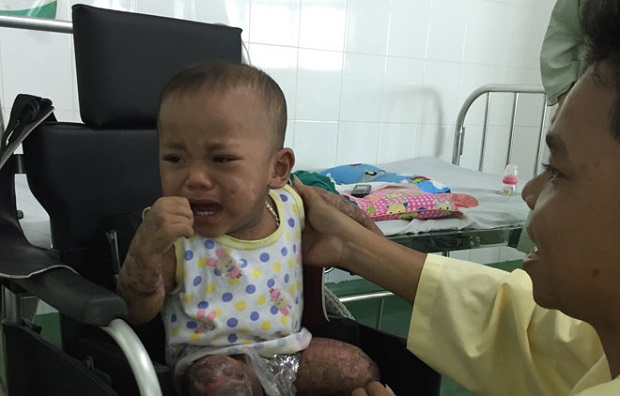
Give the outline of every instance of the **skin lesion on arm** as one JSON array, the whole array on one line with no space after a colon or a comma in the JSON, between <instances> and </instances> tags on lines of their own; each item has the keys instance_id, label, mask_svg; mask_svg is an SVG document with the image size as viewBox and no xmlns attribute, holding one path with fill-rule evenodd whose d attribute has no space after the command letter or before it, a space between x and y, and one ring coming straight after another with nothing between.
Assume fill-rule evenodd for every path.
<instances>
[{"instance_id":1,"label":"skin lesion on arm","mask_svg":"<svg viewBox=\"0 0 620 396\"><path fill-rule=\"evenodd\" d=\"M156 316L163 304L166 295L174 286L175 257L173 248L163 255L147 258L136 255L130 248L130 252L125 260L120 272L117 287L117 291L128 305L129 321L134 324L140 324L148 322Z\"/></svg>"},{"instance_id":2,"label":"skin lesion on arm","mask_svg":"<svg viewBox=\"0 0 620 396\"><path fill-rule=\"evenodd\" d=\"M347 201L341 196L319 187L309 186L311 188L315 191L328 203L360 224L364 227L379 235L383 235L383 233L372 219L366 215L367 214L357 206L352 203Z\"/></svg>"},{"instance_id":3,"label":"skin lesion on arm","mask_svg":"<svg viewBox=\"0 0 620 396\"><path fill-rule=\"evenodd\" d=\"M303 236L303 244L304 264L316 266L336 266L363 277L390 291L409 302L413 303L424 264L426 260L426 254L409 249L385 238L381 232L376 232L342 210L342 203L352 206L337 195L333 194L327 198L316 189L304 185L296 178L293 184L304 200L306 211L306 226ZM364 214L359 208L353 207L357 210Z\"/></svg>"}]
</instances>

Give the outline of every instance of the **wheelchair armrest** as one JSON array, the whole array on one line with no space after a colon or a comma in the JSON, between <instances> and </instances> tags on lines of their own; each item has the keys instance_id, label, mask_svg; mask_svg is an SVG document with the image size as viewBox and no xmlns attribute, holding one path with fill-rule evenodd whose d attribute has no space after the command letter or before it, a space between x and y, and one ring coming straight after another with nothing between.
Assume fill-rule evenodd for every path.
<instances>
[{"instance_id":1,"label":"wheelchair armrest","mask_svg":"<svg viewBox=\"0 0 620 396\"><path fill-rule=\"evenodd\" d=\"M89 281L67 268L54 268L27 278L13 280L18 285L55 308L63 314L81 323L97 326L107 326L114 318L127 318L127 306L123 299L118 295Z\"/></svg>"}]
</instances>

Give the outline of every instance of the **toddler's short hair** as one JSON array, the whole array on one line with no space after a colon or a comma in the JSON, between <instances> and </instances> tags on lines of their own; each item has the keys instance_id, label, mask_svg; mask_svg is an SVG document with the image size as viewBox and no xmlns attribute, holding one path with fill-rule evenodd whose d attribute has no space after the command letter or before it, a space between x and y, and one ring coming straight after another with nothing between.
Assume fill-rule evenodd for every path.
<instances>
[{"instance_id":1,"label":"toddler's short hair","mask_svg":"<svg viewBox=\"0 0 620 396\"><path fill-rule=\"evenodd\" d=\"M226 91L233 88L246 87L252 90L262 101L275 129L275 144L277 149L283 148L287 119L287 109L285 97L279 85L265 72L253 66L232 61L214 60L199 63L191 66L172 77L163 88L160 100L160 108L164 100L173 95L183 95L197 92L202 89L207 88L214 91L219 90Z\"/></svg>"}]
</instances>

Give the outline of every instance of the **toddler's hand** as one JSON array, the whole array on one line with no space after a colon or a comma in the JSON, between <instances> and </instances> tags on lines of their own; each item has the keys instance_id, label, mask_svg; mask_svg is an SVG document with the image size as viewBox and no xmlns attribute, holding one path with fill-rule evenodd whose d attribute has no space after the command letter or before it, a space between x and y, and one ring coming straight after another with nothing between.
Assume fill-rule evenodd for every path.
<instances>
[{"instance_id":1,"label":"toddler's hand","mask_svg":"<svg viewBox=\"0 0 620 396\"><path fill-rule=\"evenodd\" d=\"M146 214L132 241L118 277L117 290L127 303L128 307L128 319L134 324L146 323L157 315L163 304L166 292L172 290L175 280L175 259L173 247L174 242L182 236L189 237L193 236L193 215L188 199L179 197L164 197L157 200Z\"/></svg>"},{"instance_id":2,"label":"toddler's hand","mask_svg":"<svg viewBox=\"0 0 620 396\"><path fill-rule=\"evenodd\" d=\"M188 199L181 197L162 197L157 200L145 215L143 221L138 230L136 236L139 241L139 249L142 256L145 257L167 253L177 239L181 237L190 237L194 235L193 224L193 215Z\"/></svg>"}]
</instances>

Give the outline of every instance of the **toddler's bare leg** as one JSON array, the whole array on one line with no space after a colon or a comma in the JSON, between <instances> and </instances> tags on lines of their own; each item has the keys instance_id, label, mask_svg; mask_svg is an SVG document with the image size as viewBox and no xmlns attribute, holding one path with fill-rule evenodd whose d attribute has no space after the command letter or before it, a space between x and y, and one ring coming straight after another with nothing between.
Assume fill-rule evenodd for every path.
<instances>
[{"instance_id":1,"label":"toddler's bare leg","mask_svg":"<svg viewBox=\"0 0 620 396\"><path fill-rule=\"evenodd\" d=\"M300 363L295 384L297 391L297 396L314 395L344 395L349 396L357 388L366 386L369 382L379 380L379 370L376 364L359 348L353 345L332 339L322 338L313 338L307 349L302 352Z\"/></svg>"},{"instance_id":2,"label":"toddler's bare leg","mask_svg":"<svg viewBox=\"0 0 620 396\"><path fill-rule=\"evenodd\" d=\"M208 356L194 362L185 374L183 381L184 393L190 396L218 396L223 395L258 396L263 395L262 386L251 368L245 363L230 356L224 356L217 355L213 356Z\"/></svg>"}]
</instances>

